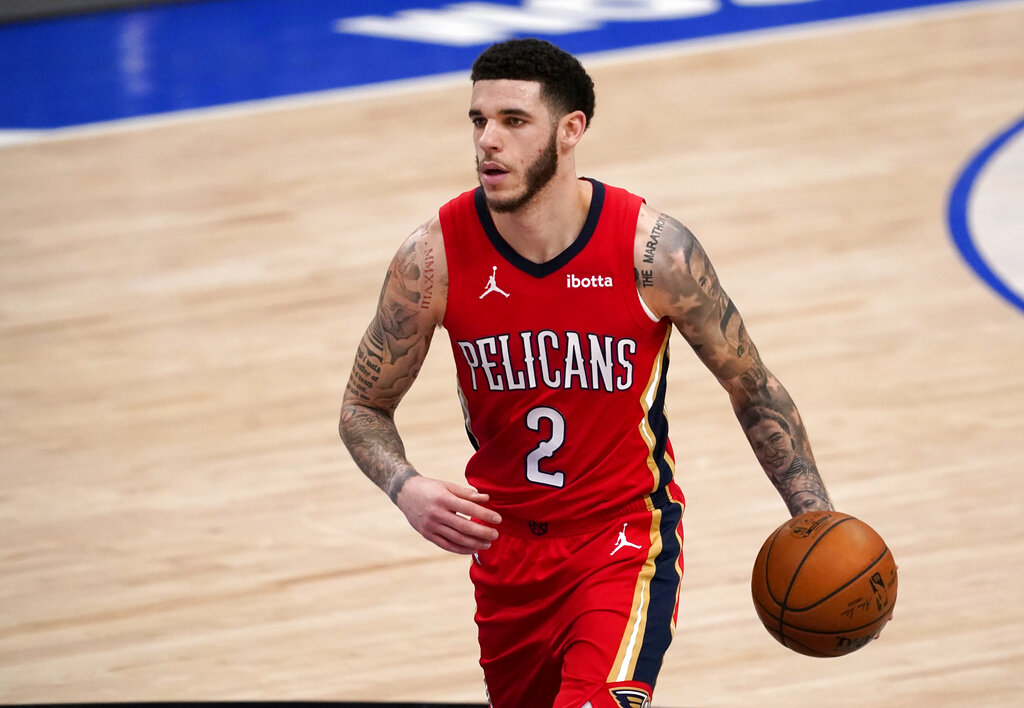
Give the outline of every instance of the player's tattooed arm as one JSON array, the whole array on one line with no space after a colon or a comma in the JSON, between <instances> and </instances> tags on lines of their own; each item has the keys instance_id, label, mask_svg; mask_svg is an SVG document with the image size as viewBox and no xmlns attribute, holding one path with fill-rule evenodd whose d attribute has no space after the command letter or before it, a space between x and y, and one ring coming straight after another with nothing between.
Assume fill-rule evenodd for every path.
<instances>
[{"instance_id":1,"label":"player's tattooed arm","mask_svg":"<svg viewBox=\"0 0 1024 708\"><path fill-rule=\"evenodd\" d=\"M468 555L488 547L498 534L493 525L501 524L501 516L487 506L490 496L468 486L420 475L407 459L405 448L394 421L395 411L421 369L434 331L444 319L448 285L443 239L437 218L415 231L392 260L381 292L376 312L359 345L342 406L339 426L340 434L358 467L389 496L417 532L442 549Z\"/></svg>"},{"instance_id":2,"label":"player's tattooed arm","mask_svg":"<svg viewBox=\"0 0 1024 708\"><path fill-rule=\"evenodd\" d=\"M760 464L793 515L809 510L834 508L819 474L801 417L789 393L763 363L738 310L724 290L706 253L691 231L671 217L645 208L641 215L635 252L637 286L644 300L656 315L668 317L728 393L738 420Z\"/></svg>"},{"instance_id":3,"label":"player's tattooed arm","mask_svg":"<svg viewBox=\"0 0 1024 708\"><path fill-rule=\"evenodd\" d=\"M435 328L439 323L437 307L423 305L425 298L437 298L446 287L446 279L435 282L439 275L433 267L428 224L426 224L416 230L397 252L389 267L380 294L376 311L357 348L341 411L339 431L357 466L394 501L407 480L417 474L406 458L405 449L394 421L395 410L421 369Z\"/></svg>"}]
</instances>

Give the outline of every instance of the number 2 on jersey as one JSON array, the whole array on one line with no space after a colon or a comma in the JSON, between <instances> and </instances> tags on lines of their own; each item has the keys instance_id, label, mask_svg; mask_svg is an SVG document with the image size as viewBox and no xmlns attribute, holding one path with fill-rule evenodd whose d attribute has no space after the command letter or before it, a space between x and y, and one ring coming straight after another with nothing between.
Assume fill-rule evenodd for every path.
<instances>
[{"instance_id":1,"label":"number 2 on jersey","mask_svg":"<svg viewBox=\"0 0 1024 708\"><path fill-rule=\"evenodd\" d=\"M546 418L550 423L550 434L548 438L540 442L526 457L526 477L528 481L535 483L558 488L562 488L565 483L565 475L563 471L547 472L540 470L541 461L554 455L565 441L565 421L562 415L556 410L550 407L542 406L531 409L526 416L526 424L529 429L536 432L541 432L541 420Z\"/></svg>"}]
</instances>

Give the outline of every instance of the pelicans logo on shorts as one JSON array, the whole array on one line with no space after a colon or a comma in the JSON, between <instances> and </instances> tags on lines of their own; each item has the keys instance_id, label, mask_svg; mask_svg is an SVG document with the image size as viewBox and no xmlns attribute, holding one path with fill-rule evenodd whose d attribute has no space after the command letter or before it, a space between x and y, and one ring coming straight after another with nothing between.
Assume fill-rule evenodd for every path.
<instances>
[{"instance_id":1,"label":"pelicans logo on shorts","mask_svg":"<svg viewBox=\"0 0 1024 708\"><path fill-rule=\"evenodd\" d=\"M641 689L631 688L616 688L610 690L611 696L621 708L650 708L651 704L651 700L649 694L645 691Z\"/></svg>"}]
</instances>

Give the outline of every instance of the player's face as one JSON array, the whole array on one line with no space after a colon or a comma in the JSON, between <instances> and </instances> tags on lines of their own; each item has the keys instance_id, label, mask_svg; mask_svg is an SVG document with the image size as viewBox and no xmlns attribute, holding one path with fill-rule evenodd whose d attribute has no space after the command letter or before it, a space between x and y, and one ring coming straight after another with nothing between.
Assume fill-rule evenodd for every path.
<instances>
[{"instance_id":1,"label":"player's face","mask_svg":"<svg viewBox=\"0 0 1024 708\"><path fill-rule=\"evenodd\" d=\"M513 212L521 208L545 187L558 170L558 154L556 136L557 125L540 93L540 83L531 81L488 80L475 82L469 114L473 127L478 177L489 206L494 212Z\"/></svg>"},{"instance_id":2,"label":"player's face","mask_svg":"<svg viewBox=\"0 0 1024 708\"><path fill-rule=\"evenodd\" d=\"M758 460L765 469L778 473L785 472L792 463L794 456L794 444L790 435L775 421L767 420L762 420L748 430L747 435Z\"/></svg>"}]
</instances>

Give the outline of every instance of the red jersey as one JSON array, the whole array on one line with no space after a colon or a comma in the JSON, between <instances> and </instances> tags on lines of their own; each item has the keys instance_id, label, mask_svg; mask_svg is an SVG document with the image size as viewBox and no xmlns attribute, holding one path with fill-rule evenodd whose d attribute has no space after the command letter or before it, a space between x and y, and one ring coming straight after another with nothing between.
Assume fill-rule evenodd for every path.
<instances>
[{"instance_id":1,"label":"red jersey","mask_svg":"<svg viewBox=\"0 0 1024 708\"><path fill-rule=\"evenodd\" d=\"M667 320L655 320L640 300L634 274L634 242L641 197L593 180L593 197L586 222L576 241L553 260L537 265L516 253L496 230L481 188L460 195L439 209L450 279L444 324L451 341L468 434L476 450L467 464L466 481L490 496L490 505L501 514L539 523L577 524L602 517L654 494L663 495L673 475L674 465L664 406L671 326Z\"/></svg>"}]
</instances>

